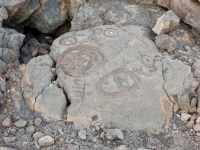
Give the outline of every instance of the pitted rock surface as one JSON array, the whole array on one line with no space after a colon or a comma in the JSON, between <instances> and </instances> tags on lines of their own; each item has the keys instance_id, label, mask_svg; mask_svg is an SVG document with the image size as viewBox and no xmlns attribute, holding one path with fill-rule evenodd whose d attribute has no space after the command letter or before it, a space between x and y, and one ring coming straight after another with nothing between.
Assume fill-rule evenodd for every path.
<instances>
[{"instance_id":1,"label":"pitted rock surface","mask_svg":"<svg viewBox=\"0 0 200 150\"><path fill-rule=\"evenodd\" d=\"M68 122L80 122L83 126L97 122L104 124L112 123L118 127L123 129L138 130L142 129L155 130L162 126L163 123L171 117L172 113L172 104L170 101L163 88L163 83L164 85L161 59L162 57L154 43L148 39L144 32L140 27L134 26L126 26L122 27L110 26L102 26L93 28L76 32L71 32L63 35L55 40L51 49L51 55L57 63L56 68L58 82L60 87L64 88L65 91L71 104L68 109Z\"/></svg>"}]
</instances>

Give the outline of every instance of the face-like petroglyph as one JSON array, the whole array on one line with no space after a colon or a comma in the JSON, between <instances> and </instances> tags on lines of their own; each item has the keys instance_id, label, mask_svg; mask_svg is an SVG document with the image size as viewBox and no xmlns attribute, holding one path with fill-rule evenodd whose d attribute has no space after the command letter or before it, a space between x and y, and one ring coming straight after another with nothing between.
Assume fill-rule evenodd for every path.
<instances>
[{"instance_id":1,"label":"face-like petroglyph","mask_svg":"<svg viewBox=\"0 0 200 150\"><path fill-rule=\"evenodd\" d=\"M137 75L127 69L123 68L119 68L119 69L113 71L106 75L100 79L97 85L97 91L100 96L106 98L112 98L125 96L131 94L138 88L139 88L140 82L140 81Z\"/></svg>"},{"instance_id":2,"label":"face-like petroglyph","mask_svg":"<svg viewBox=\"0 0 200 150\"><path fill-rule=\"evenodd\" d=\"M65 37L61 39L59 44L63 46L71 46L77 43L77 38L75 37Z\"/></svg>"},{"instance_id":3,"label":"face-like petroglyph","mask_svg":"<svg viewBox=\"0 0 200 150\"><path fill-rule=\"evenodd\" d=\"M67 75L75 77L78 76L83 76L89 74L90 71L93 71L104 64L105 59L104 55L100 50L99 48L93 46L83 45L77 45L77 46L70 48L63 53L59 59L57 64L57 68L62 68L63 72Z\"/></svg>"}]
</instances>

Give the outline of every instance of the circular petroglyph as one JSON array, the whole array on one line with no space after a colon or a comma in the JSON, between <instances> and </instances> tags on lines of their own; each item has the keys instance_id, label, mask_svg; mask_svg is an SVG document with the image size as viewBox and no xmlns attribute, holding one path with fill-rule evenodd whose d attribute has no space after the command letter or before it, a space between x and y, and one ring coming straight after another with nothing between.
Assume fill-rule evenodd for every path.
<instances>
[{"instance_id":1,"label":"circular petroglyph","mask_svg":"<svg viewBox=\"0 0 200 150\"><path fill-rule=\"evenodd\" d=\"M77 77L75 76L83 76L88 74L104 64L105 60L104 54L101 52L99 48L93 46L83 45L78 45L68 49L60 56L56 67L59 68L61 68L66 75Z\"/></svg>"},{"instance_id":2,"label":"circular petroglyph","mask_svg":"<svg viewBox=\"0 0 200 150\"><path fill-rule=\"evenodd\" d=\"M140 84L140 80L138 76L132 72L127 69L123 68L119 68L119 69L113 71L102 77L97 84L97 91L100 96L106 98L111 98L120 97L132 94L135 90L139 88Z\"/></svg>"},{"instance_id":3,"label":"circular petroglyph","mask_svg":"<svg viewBox=\"0 0 200 150\"><path fill-rule=\"evenodd\" d=\"M108 28L104 31L104 35L108 37L114 38L118 36L118 31L116 29L112 28Z\"/></svg>"},{"instance_id":4,"label":"circular petroglyph","mask_svg":"<svg viewBox=\"0 0 200 150\"><path fill-rule=\"evenodd\" d=\"M151 68L153 67L154 63L154 59L149 56L141 54L140 60L146 67Z\"/></svg>"},{"instance_id":5,"label":"circular petroglyph","mask_svg":"<svg viewBox=\"0 0 200 150\"><path fill-rule=\"evenodd\" d=\"M77 43L77 38L75 37L65 37L61 39L59 44L64 46L68 46L73 45Z\"/></svg>"},{"instance_id":6,"label":"circular petroglyph","mask_svg":"<svg viewBox=\"0 0 200 150\"><path fill-rule=\"evenodd\" d=\"M104 30L100 28L97 28L91 31L95 34L99 34Z\"/></svg>"}]
</instances>

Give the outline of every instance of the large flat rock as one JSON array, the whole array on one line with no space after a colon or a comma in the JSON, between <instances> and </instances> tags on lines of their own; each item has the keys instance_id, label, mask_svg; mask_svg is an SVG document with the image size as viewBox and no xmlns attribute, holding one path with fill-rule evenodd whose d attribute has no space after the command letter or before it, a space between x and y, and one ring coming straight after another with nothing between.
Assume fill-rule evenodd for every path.
<instances>
[{"instance_id":1,"label":"large flat rock","mask_svg":"<svg viewBox=\"0 0 200 150\"><path fill-rule=\"evenodd\" d=\"M111 123L123 129L138 130L143 130L147 129L151 131L159 129L165 121L169 120L172 114L172 104L170 101L163 88L164 84L163 72L161 59L162 59L161 53L158 52L157 48L153 42L147 38L144 31L140 27L134 26L125 26L121 27L113 26L99 26L101 27L92 28L76 32L70 32L61 36L55 40L51 49L51 55L56 62L56 67L57 79L59 83L59 87L63 88L71 104L68 109L68 122L80 122L83 126L97 122L105 125Z\"/></svg>"}]
</instances>

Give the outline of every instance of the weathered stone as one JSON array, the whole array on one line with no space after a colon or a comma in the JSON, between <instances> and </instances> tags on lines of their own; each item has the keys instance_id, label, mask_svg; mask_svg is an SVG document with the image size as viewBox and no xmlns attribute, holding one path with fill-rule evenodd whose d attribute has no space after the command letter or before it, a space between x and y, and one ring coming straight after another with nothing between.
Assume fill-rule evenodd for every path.
<instances>
[{"instance_id":1,"label":"weathered stone","mask_svg":"<svg viewBox=\"0 0 200 150\"><path fill-rule=\"evenodd\" d=\"M194 131L200 131L200 124L195 124L193 127Z\"/></svg>"},{"instance_id":2,"label":"weathered stone","mask_svg":"<svg viewBox=\"0 0 200 150\"><path fill-rule=\"evenodd\" d=\"M30 0L3 0L4 4L4 6L7 10L9 15L9 19L10 18L17 12L19 8L24 6L25 4L25 7Z\"/></svg>"},{"instance_id":3,"label":"weathered stone","mask_svg":"<svg viewBox=\"0 0 200 150\"><path fill-rule=\"evenodd\" d=\"M193 62L192 68L194 69L194 73L195 77L196 77L200 78L200 59L195 59L194 64Z\"/></svg>"},{"instance_id":4,"label":"weathered stone","mask_svg":"<svg viewBox=\"0 0 200 150\"><path fill-rule=\"evenodd\" d=\"M190 0L171 0L170 7L171 10L186 23L193 27L200 35L200 5L198 5L194 2Z\"/></svg>"},{"instance_id":5,"label":"weathered stone","mask_svg":"<svg viewBox=\"0 0 200 150\"><path fill-rule=\"evenodd\" d=\"M195 138L195 142L200 142L200 137L198 136L196 137Z\"/></svg>"},{"instance_id":6,"label":"weathered stone","mask_svg":"<svg viewBox=\"0 0 200 150\"><path fill-rule=\"evenodd\" d=\"M69 13L70 18L73 18L78 11L80 6L84 4L86 1L87 0L70 0Z\"/></svg>"},{"instance_id":7,"label":"weathered stone","mask_svg":"<svg viewBox=\"0 0 200 150\"><path fill-rule=\"evenodd\" d=\"M7 127L5 128L10 127L11 127L12 123L11 118L9 115L8 117L4 119L2 123L2 127Z\"/></svg>"},{"instance_id":8,"label":"weathered stone","mask_svg":"<svg viewBox=\"0 0 200 150\"><path fill-rule=\"evenodd\" d=\"M31 136L32 136L35 131L36 128L32 125L28 126L26 129L26 133Z\"/></svg>"},{"instance_id":9,"label":"weathered stone","mask_svg":"<svg viewBox=\"0 0 200 150\"><path fill-rule=\"evenodd\" d=\"M171 60L167 55L165 58L161 60L163 65L163 70L165 70L163 75L164 79L166 82L164 83L164 87L169 96L172 101L177 101L179 105L179 109L182 110L188 110L190 107L190 101L192 97L192 93L195 93L196 89L197 88L199 84L194 77L190 77L191 69L191 67L186 65L182 62L178 60Z\"/></svg>"},{"instance_id":10,"label":"weathered stone","mask_svg":"<svg viewBox=\"0 0 200 150\"><path fill-rule=\"evenodd\" d=\"M167 50L169 52L174 51L177 46L177 44L175 40L171 37L166 34L162 34L157 36L156 35L155 41L156 45L161 49Z\"/></svg>"},{"instance_id":11,"label":"weathered stone","mask_svg":"<svg viewBox=\"0 0 200 150\"><path fill-rule=\"evenodd\" d=\"M53 145L54 143L54 139L50 136L43 136L45 137L41 137L38 141L39 145L43 147L47 147Z\"/></svg>"},{"instance_id":12,"label":"weathered stone","mask_svg":"<svg viewBox=\"0 0 200 150\"><path fill-rule=\"evenodd\" d=\"M36 118L34 122L34 124L36 127L41 125L42 121L42 119L40 118Z\"/></svg>"},{"instance_id":13,"label":"weathered stone","mask_svg":"<svg viewBox=\"0 0 200 150\"><path fill-rule=\"evenodd\" d=\"M186 113L181 113L181 119L182 121L186 121L192 116Z\"/></svg>"},{"instance_id":14,"label":"weathered stone","mask_svg":"<svg viewBox=\"0 0 200 150\"><path fill-rule=\"evenodd\" d=\"M123 140L124 138L122 131L119 129L106 129L106 138L109 140Z\"/></svg>"},{"instance_id":15,"label":"weathered stone","mask_svg":"<svg viewBox=\"0 0 200 150\"><path fill-rule=\"evenodd\" d=\"M14 127L15 126L19 128L22 128L26 126L27 123L28 122L22 119L19 120L14 123Z\"/></svg>"},{"instance_id":16,"label":"weathered stone","mask_svg":"<svg viewBox=\"0 0 200 150\"><path fill-rule=\"evenodd\" d=\"M33 134L34 141L35 140L37 140L44 136L45 135L41 132L37 132Z\"/></svg>"},{"instance_id":17,"label":"weathered stone","mask_svg":"<svg viewBox=\"0 0 200 150\"><path fill-rule=\"evenodd\" d=\"M23 76L22 81L21 87L23 92L23 97L27 100L38 97L42 92L46 86L50 84L54 77L52 72L51 69L53 65L54 62L53 61L49 55L42 55L44 56L39 56L32 59L29 62L26 66L26 69Z\"/></svg>"},{"instance_id":18,"label":"weathered stone","mask_svg":"<svg viewBox=\"0 0 200 150\"><path fill-rule=\"evenodd\" d=\"M128 150L128 149L125 145L121 145L114 150Z\"/></svg>"},{"instance_id":19,"label":"weathered stone","mask_svg":"<svg viewBox=\"0 0 200 150\"><path fill-rule=\"evenodd\" d=\"M172 0L155 0L158 4L159 5L164 7L169 8L170 4L170 1Z\"/></svg>"},{"instance_id":20,"label":"weathered stone","mask_svg":"<svg viewBox=\"0 0 200 150\"><path fill-rule=\"evenodd\" d=\"M20 23L24 21L30 17L40 6L40 4L39 0L27 0L26 5L23 5L23 7L21 7L17 10L17 14L16 12L12 17L10 21L10 24L13 26L15 26Z\"/></svg>"},{"instance_id":21,"label":"weathered stone","mask_svg":"<svg viewBox=\"0 0 200 150\"><path fill-rule=\"evenodd\" d=\"M64 94L62 89L58 88L56 85L52 84L49 84L51 85L45 87L41 95L38 96L35 103L34 108L34 109L36 112L37 113L42 113L42 116L47 117L49 117L55 120L61 120L62 118L63 112L66 106L66 98Z\"/></svg>"},{"instance_id":22,"label":"weathered stone","mask_svg":"<svg viewBox=\"0 0 200 150\"><path fill-rule=\"evenodd\" d=\"M178 25L179 25L180 18L178 18L170 9L168 12L164 14L159 18L158 18L155 26L152 30L158 35L165 33L166 33L172 30Z\"/></svg>"},{"instance_id":23,"label":"weathered stone","mask_svg":"<svg viewBox=\"0 0 200 150\"><path fill-rule=\"evenodd\" d=\"M5 92L6 90L6 84L4 80L0 77L0 91Z\"/></svg>"},{"instance_id":24,"label":"weathered stone","mask_svg":"<svg viewBox=\"0 0 200 150\"><path fill-rule=\"evenodd\" d=\"M199 115L196 119L196 124L200 124L200 117Z\"/></svg>"},{"instance_id":25,"label":"weathered stone","mask_svg":"<svg viewBox=\"0 0 200 150\"><path fill-rule=\"evenodd\" d=\"M0 150L18 150L18 149L7 147L0 147Z\"/></svg>"},{"instance_id":26,"label":"weathered stone","mask_svg":"<svg viewBox=\"0 0 200 150\"><path fill-rule=\"evenodd\" d=\"M104 21L109 24L127 25L136 25L141 26L147 28L149 28L148 27L150 23L150 15L148 10L140 6L136 5L125 5L121 4L123 5L118 5L114 7L110 8L110 9L104 16Z\"/></svg>"},{"instance_id":27,"label":"weathered stone","mask_svg":"<svg viewBox=\"0 0 200 150\"><path fill-rule=\"evenodd\" d=\"M189 121L186 125L187 127L192 129L194 125L194 121Z\"/></svg>"},{"instance_id":28,"label":"weathered stone","mask_svg":"<svg viewBox=\"0 0 200 150\"><path fill-rule=\"evenodd\" d=\"M79 139L86 140L86 130L82 129L80 131L79 129L78 136L81 138Z\"/></svg>"},{"instance_id":29,"label":"weathered stone","mask_svg":"<svg viewBox=\"0 0 200 150\"><path fill-rule=\"evenodd\" d=\"M100 15L96 12L95 11L92 7L86 6L82 6L84 7L80 7L79 11L76 13L72 21L71 22L71 27L70 31L77 31L85 29L92 27L94 27L98 26L103 25L104 22L103 21L99 16Z\"/></svg>"},{"instance_id":30,"label":"weathered stone","mask_svg":"<svg viewBox=\"0 0 200 150\"><path fill-rule=\"evenodd\" d=\"M68 16L68 0L43 0L41 1L40 2L41 6L36 12L31 15L29 24L32 28L36 28L37 29L43 33L48 33L53 31L67 20ZM54 13L51 12L53 11Z\"/></svg>"},{"instance_id":31,"label":"weathered stone","mask_svg":"<svg viewBox=\"0 0 200 150\"><path fill-rule=\"evenodd\" d=\"M15 141L15 137L3 137L4 142L6 143L10 143L14 141Z\"/></svg>"},{"instance_id":32,"label":"weathered stone","mask_svg":"<svg viewBox=\"0 0 200 150\"><path fill-rule=\"evenodd\" d=\"M0 10L0 27L2 27L2 23L3 21L4 20L8 19L8 13L4 5L4 4L3 0L0 0L0 7L1 5Z\"/></svg>"},{"instance_id":33,"label":"weathered stone","mask_svg":"<svg viewBox=\"0 0 200 150\"><path fill-rule=\"evenodd\" d=\"M51 48L51 55L57 63L56 68L58 82L60 87L62 87L66 93L71 104L68 109L68 122L78 121L84 124L84 125L89 124L94 120L102 124L107 124L112 123L123 129L137 130L146 129L152 130L157 129L164 123L164 120L168 120L172 114L172 105L162 87L164 83L162 73L161 55L158 51L154 43L145 36L144 32L140 27L134 26L126 26L122 27L110 26L99 26L101 27L84 30L77 32L70 32L56 39Z\"/></svg>"}]
</instances>

